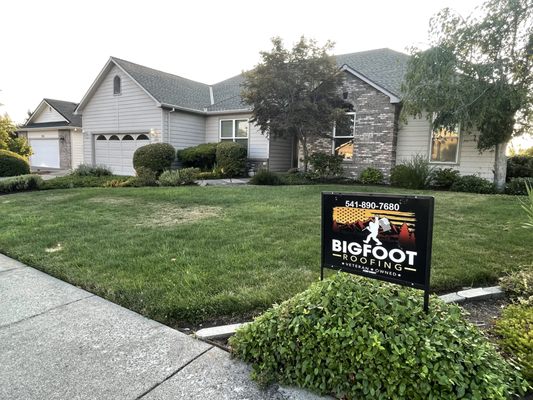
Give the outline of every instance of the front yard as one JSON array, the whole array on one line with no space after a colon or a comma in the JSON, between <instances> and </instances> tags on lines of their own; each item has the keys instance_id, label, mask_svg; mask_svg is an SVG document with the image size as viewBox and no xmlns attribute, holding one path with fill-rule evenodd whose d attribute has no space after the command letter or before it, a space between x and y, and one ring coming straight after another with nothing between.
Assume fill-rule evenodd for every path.
<instances>
[{"instance_id":1,"label":"front yard","mask_svg":"<svg viewBox=\"0 0 533 400\"><path fill-rule=\"evenodd\" d=\"M320 191L370 191L404 193L401 189L351 186L326 186L135 188L94 188L33 192L0 197L0 251L26 263L154 319L178 327L233 320L241 320L304 289L319 277L320 243ZM521 228L523 217L516 197L427 191L436 198L432 283L433 291L441 292L465 286L494 284L499 276L530 262L531 232Z\"/></svg>"}]
</instances>

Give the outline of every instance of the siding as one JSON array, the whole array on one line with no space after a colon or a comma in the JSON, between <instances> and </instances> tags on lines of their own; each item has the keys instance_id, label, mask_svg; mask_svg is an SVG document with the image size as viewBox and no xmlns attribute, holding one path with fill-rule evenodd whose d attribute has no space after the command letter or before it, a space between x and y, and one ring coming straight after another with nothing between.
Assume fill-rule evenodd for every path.
<instances>
[{"instance_id":1,"label":"siding","mask_svg":"<svg viewBox=\"0 0 533 400\"><path fill-rule=\"evenodd\" d=\"M169 143L177 149L182 149L188 147L195 146L204 143L205 138L206 120L205 116L176 111L171 113L164 109L163 120L164 132L163 137L163 141ZM170 136L168 132L168 120L170 114Z\"/></svg>"},{"instance_id":2,"label":"siding","mask_svg":"<svg viewBox=\"0 0 533 400\"><path fill-rule=\"evenodd\" d=\"M74 169L83 162L83 136L79 129L76 133L74 130L71 130L71 155L72 159L71 164L72 169Z\"/></svg>"},{"instance_id":3,"label":"siding","mask_svg":"<svg viewBox=\"0 0 533 400\"><path fill-rule=\"evenodd\" d=\"M84 154L84 163L93 164L93 135L99 133L149 133L152 129L160 134L162 127L162 111L148 95L132 80L128 77L117 67L113 66L82 111L84 138L83 148ZM121 95L113 95L113 80L116 74L121 77Z\"/></svg>"},{"instance_id":4,"label":"siding","mask_svg":"<svg viewBox=\"0 0 533 400\"><path fill-rule=\"evenodd\" d=\"M27 133L27 136L28 140L42 138L58 138L58 130L50 130L46 131L32 131Z\"/></svg>"},{"instance_id":5,"label":"siding","mask_svg":"<svg viewBox=\"0 0 533 400\"><path fill-rule=\"evenodd\" d=\"M249 129L248 158L251 159L268 159L269 155L269 142L267 137L261 133L258 127L254 124L250 124ZM216 116L208 116L206 120L205 129L205 142L207 143L220 141L219 136L219 132L220 120L229 119L246 119L250 118L250 114L228 114L230 115Z\"/></svg>"},{"instance_id":6,"label":"siding","mask_svg":"<svg viewBox=\"0 0 533 400\"><path fill-rule=\"evenodd\" d=\"M459 171L461 175L477 175L481 177L492 181L494 178L494 171L495 154L494 150L485 151L480 154L477 148L476 132L471 133L461 132L461 139L460 143L458 164L453 165L443 164L432 164L436 166L444 168L449 167ZM406 124L402 124L399 130L397 146L397 164L418 154L428 157L429 153L430 137L430 124L424 117L421 119L416 119L409 117Z\"/></svg>"},{"instance_id":7,"label":"siding","mask_svg":"<svg viewBox=\"0 0 533 400\"><path fill-rule=\"evenodd\" d=\"M45 104L44 103L43 111L42 111L33 119L32 123L39 123L56 122L65 121L67 120L53 108Z\"/></svg>"},{"instance_id":8,"label":"siding","mask_svg":"<svg viewBox=\"0 0 533 400\"><path fill-rule=\"evenodd\" d=\"M286 172L291 168L292 164L292 140L288 138L272 138L270 141L269 170L277 172Z\"/></svg>"}]
</instances>

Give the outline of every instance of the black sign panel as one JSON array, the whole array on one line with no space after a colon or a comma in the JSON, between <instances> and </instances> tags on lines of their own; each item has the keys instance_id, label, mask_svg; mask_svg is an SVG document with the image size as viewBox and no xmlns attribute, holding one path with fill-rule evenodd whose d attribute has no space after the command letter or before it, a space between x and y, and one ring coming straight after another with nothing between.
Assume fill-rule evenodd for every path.
<instances>
[{"instance_id":1,"label":"black sign panel","mask_svg":"<svg viewBox=\"0 0 533 400\"><path fill-rule=\"evenodd\" d=\"M360 193L342 193L322 192L322 268L330 268L411 287L425 290L427 299L429 288L434 200L431 196L412 196Z\"/></svg>"}]
</instances>

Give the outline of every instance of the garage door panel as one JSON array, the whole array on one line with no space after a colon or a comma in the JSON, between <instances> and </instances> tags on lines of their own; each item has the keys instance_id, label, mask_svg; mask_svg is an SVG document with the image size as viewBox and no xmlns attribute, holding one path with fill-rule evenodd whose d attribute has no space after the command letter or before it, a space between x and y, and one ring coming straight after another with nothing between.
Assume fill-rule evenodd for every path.
<instances>
[{"instance_id":1,"label":"garage door panel","mask_svg":"<svg viewBox=\"0 0 533 400\"><path fill-rule=\"evenodd\" d=\"M34 167L55 168L60 168L59 145L58 139L30 139L29 142L34 154L30 158L30 165Z\"/></svg>"}]
</instances>

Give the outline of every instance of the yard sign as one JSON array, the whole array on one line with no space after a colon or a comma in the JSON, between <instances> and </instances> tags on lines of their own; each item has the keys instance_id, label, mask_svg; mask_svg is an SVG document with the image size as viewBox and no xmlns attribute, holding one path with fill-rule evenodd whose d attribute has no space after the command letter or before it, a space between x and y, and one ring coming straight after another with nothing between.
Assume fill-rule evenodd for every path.
<instances>
[{"instance_id":1,"label":"yard sign","mask_svg":"<svg viewBox=\"0 0 533 400\"><path fill-rule=\"evenodd\" d=\"M329 268L424 290L424 310L428 310L432 238L434 198L429 196L411 196L383 194L322 192L322 248L321 279L323 279L323 268Z\"/></svg>"}]
</instances>

